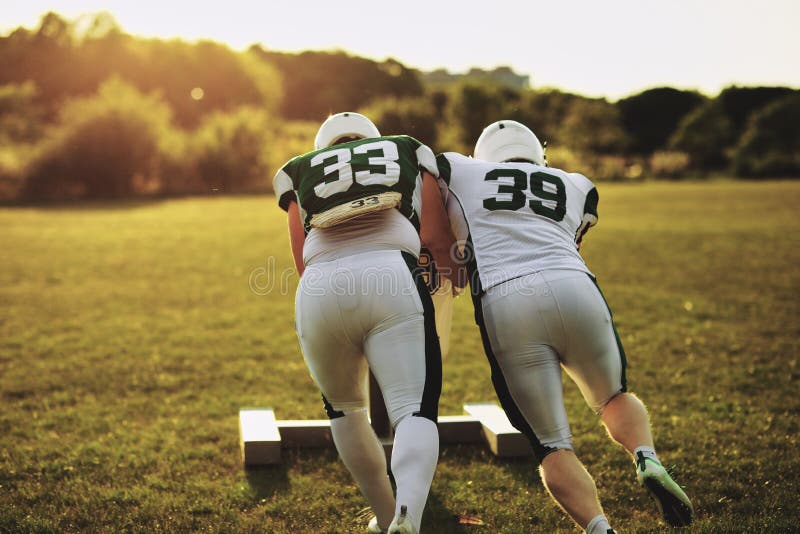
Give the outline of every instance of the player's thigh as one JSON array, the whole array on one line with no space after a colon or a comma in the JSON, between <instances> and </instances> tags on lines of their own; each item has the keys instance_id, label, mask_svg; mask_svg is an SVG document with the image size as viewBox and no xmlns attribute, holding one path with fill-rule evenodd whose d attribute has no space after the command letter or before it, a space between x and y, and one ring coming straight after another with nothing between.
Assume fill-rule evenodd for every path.
<instances>
[{"instance_id":1,"label":"player's thigh","mask_svg":"<svg viewBox=\"0 0 800 534\"><path fill-rule=\"evenodd\" d=\"M494 376L495 388L508 412L508 402L513 403L512 410L518 410L530 426L538 441L547 446L560 448L569 446L570 432L563 400L560 359L553 346L552 336L555 306L544 290L537 296L528 291L512 292L500 298L485 299L482 304L486 331L490 342L491 352L488 357L495 360L501 376ZM502 398L506 394L511 398Z\"/></svg>"},{"instance_id":2,"label":"player's thigh","mask_svg":"<svg viewBox=\"0 0 800 534\"><path fill-rule=\"evenodd\" d=\"M423 282L412 275L413 260L398 255L399 262L390 263L395 269L396 291L379 293L373 302L364 304L375 311L377 322L365 339L365 354L383 394L392 424L396 425L402 417L415 413L435 420L438 409L438 399L441 386L441 358L435 328L435 314L430 297Z\"/></svg>"},{"instance_id":3,"label":"player's thigh","mask_svg":"<svg viewBox=\"0 0 800 534\"><path fill-rule=\"evenodd\" d=\"M576 382L588 404L598 412L608 400L624 389L624 378L625 364L624 353L617 337L610 312L602 295L594 282L587 276L557 282L554 286L564 320L564 326L568 340L562 359L563 366L571 378Z\"/></svg>"},{"instance_id":4,"label":"player's thigh","mask_svg":"<svg viewBox=\"0 0 800 534\"><path fill-rule=\"evenodd\" d=\"M365 341L365 353L371 369L381 389L392 426L404 417L421 410L425 388L429 375L425 349L425 336L424 319L421 312L404 319L390 327L371 334Z\"/></svg>"},{"instance_id":5,"label":"player's thigh","mask_svg":"<svg viewBox=\"0 0 800 534\"><path fill-rule=\"evenodd\" d=\"M360 339L355 342L348 337L343 319L339 309L339 296L328 287L330 280L323 277L319 280L303 278L298 288L296 299L296 327L298 337L306 364L314 381L333 408L337 410L358 409L367 405L367 365L364 359Z\"/></svg>"}]
</instances>

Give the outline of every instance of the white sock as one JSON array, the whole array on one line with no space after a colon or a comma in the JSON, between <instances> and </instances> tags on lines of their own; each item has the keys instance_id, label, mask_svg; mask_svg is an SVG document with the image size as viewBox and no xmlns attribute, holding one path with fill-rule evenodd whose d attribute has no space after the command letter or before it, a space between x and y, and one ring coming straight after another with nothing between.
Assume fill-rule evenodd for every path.
<instances>
[{"instance_id":1,"label":"white sock","mask_svg":"<svg viewBox=\"0 0 800 534\"><path fill-rule=\"evenodd\" d=\"M414 525L417 532L419 532L423 512L434 474L438 458L439 448L438 428L430 419L414 416L407 416L396 427L391 465L397 488L396 507L395 514L399 515L401 506L406 505L408 515Z\"/></svg>"},{"instance_id":2,"label":"white sock","mask_svg":"<svg viewBox=\"0 0 800 534\"><path fill-rule=\"evenodd\" d=\"M385 453L369 422L366 410L348 413L343 417L331 419L331 431L334 443L345 465L355 480L377 517L379 526L387 529L395 514L395 502L390 480L388 475Z\"/></svg>"},{"instance_id":3,"label":"white sock","mask_svg":"<svg viewBox=\"0 0 800 534\"><path fill-rule=\"evenodd\" d=\"M638 460L640 452L644 457L655 460L656 462L660 464L660 462L657 457L655 450L651 447L647 446L640 446L633 450L634 461Z\"/></svg>"},{"instance_id":4,"label":"white sock","mask_svg":"<svg viewBox=\"0 0 800 534\"><path fill-rule=\"evenodd\" d=\"M592 519L587 525L585 530L586 534L607 534L611 527L606 518L602 513Z\"/></svg>"}]
</instances>

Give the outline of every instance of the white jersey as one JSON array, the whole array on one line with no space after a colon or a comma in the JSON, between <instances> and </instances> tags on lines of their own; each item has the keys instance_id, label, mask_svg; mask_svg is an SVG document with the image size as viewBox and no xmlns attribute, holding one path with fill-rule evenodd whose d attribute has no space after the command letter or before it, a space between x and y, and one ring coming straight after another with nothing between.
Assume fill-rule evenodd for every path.
<instances>
[{"instance_id":1,"label":"white jersey","mask_svg":"<svg viewBox=\"0 0 800 534\"><path fill-rule=\"evenodd\" d=\"M592 182L583 175L525 162L497 163L478 160L449 151L437 157L440 178L449 188L446 205L452 228L457 239L471 246L476 273L471 273L474 294L479 294L489 288L506 281L544 270L577 270L591 274L578 251L578 246L587 229L597 222L597 191Z\"/></svg>"}]
</instances>

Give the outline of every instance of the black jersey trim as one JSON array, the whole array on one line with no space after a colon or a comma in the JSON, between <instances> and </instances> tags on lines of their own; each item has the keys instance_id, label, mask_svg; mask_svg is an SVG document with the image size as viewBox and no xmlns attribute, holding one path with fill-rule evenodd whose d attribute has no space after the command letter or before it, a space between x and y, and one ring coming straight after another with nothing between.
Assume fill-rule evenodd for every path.
<instances>
[{"instance_id":1,"label":"black jersey trim","mask_svg":"<svg viewBox=\"0 0 800 534\"><path fill-rule=\"evenodd\" d=\"M419 411L413 413L412 416L424 417L436 423L438 422L438 408L442 385L442 361L439 340L436 328L434 306L417 259L412 254L403 251L401 253L410 271L423 306L423 310L425 341L425 361L426 367L424 388Z\"/></svg>"},{"instance_id":2,"label":"black jersey trim","mask_svg":"<svg viewBox=\"0 0 800 534\"><path fill-rule=\"evenodd\" d=\"M278 200L279 207L285 211L288 211L290 203L293 201L297 202L296 194L294 190L290 190L283 193Z\"/></svg>"},{"instance_id":3,"label":"black jersey trim","mask_svg":"<svg viewBox=\"0 0 800 534\"><path fill-rule=\"evenodd\" d=\"M538 438L513 399L502 371L492 348L483 316L481 297L473 294L473 300L476 322L479 328L485 353L491 369L491 377L494 388L501 405L512 425L528 439L533 449L536 458L540 462L549 454L558 449L543 444Z\"/></svg>"},{"instance_id":4,"label":"black jersey trim","mask_svg":"<svg viewBox=\"0 0 800 534\"><path fill-rule=\"evenodd\" d=\"M438 168L439 174L439 178L441 179L449 186L451 178L451 167L450 163L445 154L439 154L436 158L436 163Z\"/></svg>"},{"instance_id":5,"label":"black jersey trim","mask_svg":"<svg viewBox=\"0 0 800 534\"><path fill-rule=\"evenodd\" d=\"M623 345L613 319L613 314L603 293L599 286L595 277L587 273L587 274L594 284L598 291L609 313L612 328L618 349L621 362L621 376L622 392L627 392L627 378L626 374L627 360Z\"/></svg>"}]
</instances>

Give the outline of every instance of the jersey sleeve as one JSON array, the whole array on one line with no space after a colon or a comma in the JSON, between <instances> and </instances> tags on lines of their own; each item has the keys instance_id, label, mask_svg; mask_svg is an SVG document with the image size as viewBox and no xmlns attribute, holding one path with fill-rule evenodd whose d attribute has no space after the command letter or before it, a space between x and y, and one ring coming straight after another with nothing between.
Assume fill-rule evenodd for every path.
<instances>
[{"instance_id":1,"label":"jersey sleeve","mask_svg":"<svg viewBox=\"0 0 800 534\"><path fill-rule=\"evenodd\" d=\"M280 169L273 179L273 189L280 208L287 212L291 201L297 201L296 193L294 189L293 181L284 168Z\"/></svg>"},{"instance_id":2,"label":"jersey sleeve","mask_svg":"<svg viewBox=\"0 0 800 534\"><path fill-rule=\"evenodd\" d=\"M598 223L598 215L597 208L599 200L599 196L596 187L593 186L586 195L580 227L576 233L576 245L580 246L583 238L590 228Z\"/></svg>"},{"instance_id":3,"label":"jersey sleeve","mask_svg":"<svg viewBox=\"0 0 800 534\"><path fill-rule=\"evenodd\" d=\"M439 180L443 182L448 187L451 179L451 165L445 153L440 153L436 158L437 165L439 170Z\"/></svg>"},{"instance_id":4,"label":"jersey sleeve","mask_svg":"<svg viewBox=\"0 0 800 534\"><path fill-rule=\"evenodd\" d=\"M451 229L459 246L459 251L463 253L463 247L469 237L469 229L464 211L462 206L455 195L449 195L445 204L446 211L450 222Z\"/></svg>"},{"instance_id":5,"label":"jersey sleeve","mask_svg":"<svg viewBox=\"0 0 800 534\"><path fill-rule=\"evenodd\" d=\"M469 235L469 228L464 210L457 196L450 191L452 167L451 161L448 157L448 154L452 155L456 153L443 153L437 156L437 162L440 173L438 179L440 187L443 191L443 197L445 200L445 205L451 228L456 239L459 248L459 252L463 254Z\"/></svg>"},{"instance_id":6,"label":"jersey sleeve","mask_svg":"<svg viewBox=\"0 0 800 534\"><path fill-rule=\"evenodd\" d=\"M439 171L436 158L432 150L427 146L417 141L418 145L416 149L416 156L419 167L429 172L435 177L439 178Z\"/></svg>"},{"instance_id":7,"label":"jersey sleeve","mask_svg":"<svg viewBox=\"0 0 800 534\"><path fill-rule=\"evenodd\" d=\"M598 208L599 196L596 187L592 187L592 188L587 194L586 199L584 205L584 217L588 215L593 216L594 220L593 225L597 223L598 215L597 206Z\"/></svg>"}]
</instances>

